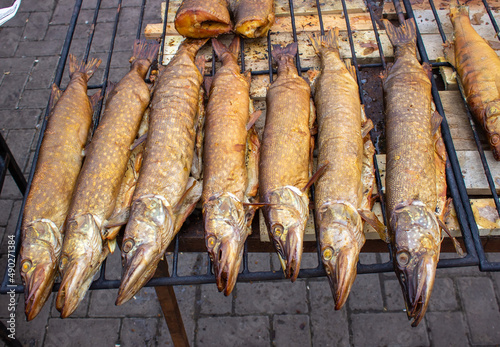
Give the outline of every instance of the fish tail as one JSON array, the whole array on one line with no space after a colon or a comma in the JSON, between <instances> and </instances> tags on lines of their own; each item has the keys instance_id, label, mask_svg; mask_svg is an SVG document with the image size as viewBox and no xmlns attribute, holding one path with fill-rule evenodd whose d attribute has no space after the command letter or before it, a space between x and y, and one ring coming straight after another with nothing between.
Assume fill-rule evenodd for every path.
<instances>
[{"instance_id":1,"label":"fish tail","mask_svg":"<svg viewBox=\"0 0 500 347\"><path fill-rule=\"evenodd\" d=\"M69 57L69 68L70 78L72 77L74 73L78 72L83 73L87 75L87 79L90 79L93 75L94 73L101 63L101 59L95 59L97 58L91 59L87 64L83 61L79 61L74 55L70 54Z\"/></svg>"},{"instance_id":2,"label":"fish tail","mask_svg":"<svg viewBox=\"0 0 500 347\"><path fill-rule=\"evenodd\" d=\"M415 22L413 18L405 20L399 27L395 27L389 20L385 19L384 18L383 22L385 26L386 32L390 40L392 45L395 47L407 45L407 44L416 42L416 26Z\"/></svg>"},{"instance_id":3,"label":"fish tail","mask_svg":"<svg viewBox=\"0 0 500 347\"><path fill-rule=\"evenodd\" d=\"M229 47L227 47L222 43L216 39L212 39L212 45L215 52L220 61L221 59L222 61L222 56L227 53L229 53L233 55L236 59L239 55L240 51L240 41L239 36L235 36Z\"/></svg>"},{"instance_id":4,"label":"fish tail","mask_svg":"<svg viewBox=\"0 0 500 347\"><path fill-rule=\"evenodd\" d=\"M311 42L316 53L317 54L321 54L324 50L333 51L339 51L339 29L340 28L336 27L330 30L326 35L322 35L314 36L313 35L309 36Z\"/></svg>"},{"instance_id":5,"label":"fish tail","mask_svg":"<svg viewBox=\"0 0 500 347\"><path fill-rule=\"evenodd\" d=\"M138 59L145 59L152 63L157 56L160 45L157 41L147 41L143 39L141 40L134 40L133 54L130 59L130 63L132 63Z\"/></svg>"},{"instance_id":6,"label":"fish tail","mask_svg":"<svg viewBox=\"0 0 500 347\"><path fill-rule=\"evenodd\" d=\"M286 57L287 56L293 58L297 53L298 46L297 42L294 42L284 47L280 45L273 45L272 53L272 57L277 61L279 61L282 57Z\"/></svg>"},{"instance_id":7,"label":"fish tail","mask_svg":"<svg viewBox=\"0 0 500 347\"><path fill-rule=\"evenodd\" d=\"M453 5L451 5L449 15L452 22L454 22L454 18L461 15L469 17L469 10L468 6L464 5L457 6Z\"/></svg>"}]
</instances>

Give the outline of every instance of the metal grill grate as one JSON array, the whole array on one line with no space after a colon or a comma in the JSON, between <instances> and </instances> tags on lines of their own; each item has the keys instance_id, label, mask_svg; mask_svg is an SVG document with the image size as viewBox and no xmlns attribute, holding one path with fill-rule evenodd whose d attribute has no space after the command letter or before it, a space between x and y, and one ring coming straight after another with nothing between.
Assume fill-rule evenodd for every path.
<instances>
[{"instance_id":1,"label":"metal grill grate","mask_svg":"<svg viewBox=\"0 0 500 347\"><path fill-rule=\"evenodd\" d=\"M438 268L480 265L481 271L500 270L500 263L489 263L486 257L472 211L446 117L443 117L441 128L449 160L446 169L449 193L453 200L467 255L463 258L458 257L439 260ZM170 277L152 278L146 286L173 285L188 285L215 282L211 261L207 253L208 266L204 275L178 276L179 252L184 237L182 229L169 249L173 251L172 273ZM386 63L376 21L372 0L368 0L368 7L381 62L368 64L358 64L348 10L345 0L341 0L353 63L356 68L361 103L365 104L363 85L360 72L376 68L386 68ZM70 48L82 5L82 0L77 0L74 9L53 83L60 86ZM122 5L122 0L117 0L116 11L102 82L95 85L89 85L89 89L100 89L101 95L105 95L110 71L112 57ZM249 244L247 240L244 251L243 268L238 277L239 282L275 280L284 278L282 271L252 272L248 268ZM491 174L482 149L476 129L469 112L470 122L485 171L499 214L500 206ZM366 264L358 263L358 274L375 273L392 271L391 251L388 251L389 261ZM299 278L308 278L325 276L317 240L316 244L307 249L316 251L318 259L318 267L301 269ZM108 280L105 276L106 261L104 262L98 279L93 282L91 289L100 289L119 288L120 280ZM102 0L98 0L96 5L83 60L87 61L92 45ZM268 70L252 71L252 75L268 75L271 82L277 70L273 70L270 51L272 42L273 33L269 32L267 36ZM24 289L23 285L10 283L7 270L1 285L0 292L5 293L12 288L20 294ZM435 80L432 80L432 93L437 110L441 115L445 116ZM136 39L141 37L146 0L143 0L137 23ZM293 40L298 42L293 0L289 0ZM417 44L422 62L429 62L421 36L418 31ZM17 223L15 253L16 261L19 254L22 212ZM443 41L447 40L434 5L433 0L429 0ZM316 0L317 10L321 33L325 33L320 1ZM245 40L241 40L241 70L245 71ZM409 0L402 0L408 18L413 18L413 12ZM482 0L497 33L499 30L487 2ZM296 62L299 73L307 72L310 68L302 67L300 56L297 51ZM393 1L398 14L399 21L404 20L404 15L398 0ZM102 100L94 114L96 128L102 109ZM382 191L380 172L376 166L376 179L378 191ZM214 75L216 70L215 55L212 50L212 62L211 75ZM36 164L43 135L39 138L34 160ZM33 177L35 165L32 166L28 181L28 190ZM384 221L387 225L384 202L380 199ZM164 18L168 18L169 0L166 0ZM167 24L166 19L163 24L162 41L164 41ZM41 135L45 131L48 108L41 129ZM432 63L431 67L450 66L446 63ZM164 45L161 45L160 61L163 61ZM56 283L53 290L58 290L60 284ZM254 233L259 227L254 223ZM199 217L193 223L200 223ZM21 211L26 203L24 198ZM375 142L377 138L371 138Z\"/></svg>"}]
</instances>

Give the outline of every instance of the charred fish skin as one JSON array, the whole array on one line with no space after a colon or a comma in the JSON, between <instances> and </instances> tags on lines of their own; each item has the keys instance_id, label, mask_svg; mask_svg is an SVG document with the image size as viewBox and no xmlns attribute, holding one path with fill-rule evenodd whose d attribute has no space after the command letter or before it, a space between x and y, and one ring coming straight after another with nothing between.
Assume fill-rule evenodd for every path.
<instances>
[{"instance_id":1,"label":"charred fish skin","mask_svg":"<svg viewBox=\"0 0 500 347\"><path fill-rule=\"evenodd\" d=\"M445 49L445 54L450 62L455 66L462 82L466 98L472 113L480 125L484 128L495 159L500 161L500 87L499 82L500 60L498 56L485 39L480 36L470 24L468 6L451 6L449 15L454 29L454 43L447 42Z\"/></svg>"},{"instance_id":2,"label":"charred fish skin","mask_svg":"<svg viewBox=\"0 0 500 347\"><path fill-rule=\"evenodd\" d=\"M402 288L409 319L413 319L412 325L417 326L426 312L433 285L440 248L440 229L435 211L440 204L441 192L437 192L437 187L446 187L442 177L437 178L435 135L440 130L432 129L433 119L431 93L431 82L424 68L418 61L416 55L416 24L412 19L406 21L399 28L395 28L389 21L384 20L387 33L395 50L395 63L389 70L383 82L386 118L387 156L386 201L393 247L394 267Z\"/></svg>"},{"instance_id":3,"label":"charred fish skin","mask_svg":"<svg viewBox=\"0 0 500 347\"><path fill-rule=\"evenodd\" d=\"M104 238L106 221L112 215L131 152L130 148L137 134L142 117L150 101L150 90L144 80L151 64L157 55L159 44L136 40L134 47L131 69L110 92L102 119L86 152L87 156L79 176L66 222L66 235L60 261L62 280L56 301L56 307L61 313L62 318L68 317L77 307L83 298L102 262L109 254L108 239Z\"/></svg>"},{"instance_id":4,"label":"charred fish skin","mask_svg":"<svg viewBox=\"0 0 500 347\"><path fill-rule=\"evenodd\" d=\"M311 114L310 99L310 85L298 75L294 62L294 57L297 51L297 43L293 43L283 48L278 45L274 45L272 53L274 60L278 62L278 76L268 89L266 100L267 111L265 128L263 134L259 172L260 195L263 202L272 205L264 207L264 214L269 233L276 249L282 260L286 262L284 269L286 276L293 281L297 278L300 266L303 244L303 236L309 213L309 199L307 191L303 191L309 181L310 150L311 136L309 127Z\"/></svg>"},{"instance_id":5,"label":"charred fish skin","mask_svg":"<svg viewBox=\"0 0 500 347\"><path fill-rule=\"evenodd\" d=\"M275 7L274 0L235 0L231 5L235 24L234 31L238 34L248 38L256 38L265 36L274 23L275 19Z\"/></svg>"},{"instance_id":6,"label":"charred fish skin","mask_svg":"<svg viewBox=\"0 0 500 347\"><path fill-rule=\"evenodd\" d=\"M174 23L177 31L183 36L191 38L205 38L214 37L228 32L232 29L230 15L228 9L228 4L227 0L184 0L177 11Z\"/></svg>"},{"instance_id":7,"label":"charred fish skin","mask_svg":"<svg viewBox=\"0 0 500 347\"><path fill-rule=\"evenodd\" d=\"M246 127L249 120L249 98L250 78L249 74L242 75L237 61L239 53L239 38L236 36L228 48L216 40L212 40L213 47L218 57L222 62L222 66L216 73L210 87L209 99L206 110L204 153L203 158L204 164L204 184L202 197L205 234L207 249L213 261L218 290L223 291L226 296L230 294L236 282L242 258L244 243L250 232L247 225L251 222L251 218L247 219L248 208L243 205L247 200L246 193L248 185L248 177L246 163L247 140L248 136Z\"/></svg>"},{"instance_id":8,"label":"charred fish skin","mask_svg":"<svg viewBox=\"0 0 500 347\"><path fill-rule=\"evenodd\" d=\"M189 176L193 159L195 135L194 126L198 109L199 92L204 77L194 62L197 51L206 43L206 39L195 40L187 38L180 46L176 54L167 66L162 68L157 79L151 103L150 121L144 157L130 212L130 217L125 230L122 249L122 261L123 265L122 280L116 303L120 305L134 296L153 275L156 268L166 249L180 228L184 220L194 207L201 192L201 184L189 183Z\"/></svg>"},{"instance_id":9,"label":"charred fish skin","mask_svg":"<svg viewBox=\"0 0 500 347\"><path fill-rule=\"evenodd\" d=\"M317 225L319 232L322 260L329 279L337 310L341 308L346 300L356 276L356 268L361 249L365 242L362 220L358 209L370 209L370 206L363 206L364 187L373 183L373 179L365 184L362 179L363 157L369 162L373 160L373 146L369 138L363 139L362 128L369 122L363 118L356 77L356 71L348 60L347 67L339 53L338 39L339 31L336 27L324 36L310 38L315 50L321 59L321 73L315 82L314 97L317 112L318 130L318 167L330 163L315 185L315 207ZM369 195L372 190L367 189Z\"/></svg>"},{"instance_id":10,"label":"charred fish skin","mask_svg":"<svg viewBox=\"0 0 500 347\"><path fill-rule=\"evenodd\" d=\"M70 81L64 93L54 84L52 88L51 110L41 146L35 172L24 210L22 226L22 239L20 254L21 274L26 287L25 292L25 311L27 320L32 320L39 313L51 292L57 272L57 266L63 241L63 226L70 204L72 195L83 160L83 152L92 122L93 104L97 103L98 97L88 98L87 93L87 83L102 61L94 58L86 64L78 61L72 54L69 58Z\"/></svg>"}]
</instances>

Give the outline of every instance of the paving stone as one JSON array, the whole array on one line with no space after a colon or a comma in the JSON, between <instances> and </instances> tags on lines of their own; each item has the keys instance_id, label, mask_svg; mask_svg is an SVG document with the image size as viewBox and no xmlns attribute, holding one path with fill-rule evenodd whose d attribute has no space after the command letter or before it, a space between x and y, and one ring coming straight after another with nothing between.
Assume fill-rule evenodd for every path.
<instances>
[{"instance_id":1,"label":"paving stone","mask_svg":"<svg viewBox=\"0 0 500 347\"><path fill-rule=\"evenodd\" d=\"M16 57L31 57L52 56L56 56L60 54L63 45L63 41L47 40L41 41L24 41L20 42L17 50L16 51Z\"/></svg>"},{"instance_id":2,"label":"paving stone","mask_svg":"<svg viewBox=\"0 0 500 347\"><path fill-rule=\"evenodd\" d=\"M6 235L15 235L16 228L18 221L21 208L22 202L21 200L15 200L12 206L12 208L10 216L5 230L5 234L2 243L2 247L1 245L2 250L7 249L6 243L8 239Z\"/></svg>"},{"instance_id":3,"label":"paving stone","mask_svg":"<svg viewBox=\"0 0 500 347\"><path fill-rule=\"evenodd\" d=\"M312 329L311 332L313 346L349 346L349 327L346 307L345 306L339 311L334 310L334 302L328 281L324 279L319 280L309 281L309 297L311 309L310 316Z\"/></svg>"},{"instance_id":4,"label":"paving stone","mask_svg":"<svg viewBox=\"0 0 500 347\"><path fill-rule=\"evenodd\" d=\"M219 292L217 288L214 284L206 284L201 286L201 296L200 300L198 304L200 305L202 314L227 314L231 313L232 309L232 304L233 294L227 297L222 293Z\"/></svg>"},{"instance_id":5,"label":"paving stone","mask_svg":"<svg viewBox=\"0 0 500 347\"><path fill-rule=\"evenodd\" d=\"M74 7L74 3L70 1L59 1L53 13L51 20L51 24L69 24L71 19Z\"/></svg>"},{"instance_id":6,"label":"paving stone","mask_svg":"<svg viewBox=\"0 0 500 347\"><path fill-rule=\"evenodd\" d=\"M401 287L398 280L397 279L393 280L384 280L384 286L385 296L384 294L385 302L385 309L392 311L403 311L405 308L405 304L403 295Z\"/></svg>"},{"instance_id":7,"label":"paving stone","mask_svg":"<svg viewBox=\"0 0 500 347\"><path fill-rule=\"evenodd\" d=\"M157 317L160 312L160 308L154 288L150 287L143 288L131 299L127 302L117 307L115 303L118 291L117 289L109 290L98 290L92 291L90 298L89 317Z\"/></svg>"},{"instance_id":8,"label":"paving stone","mask_svg":"<svg viewBox=\"0 0 500 347\"><path fill-rule=\"evenodd\" d=\"M118 334L120 326L120 319L113 319L77 318L73 319L69 318L66 319L52 318L48 320L48 328L44 344L45 347L56 347L77 345L81 347L110 346L114 346L119 339Z\"/></svg>"},{"instance_id":9,"label":"paving stone","mask_svg":"<svg viewBox=\"0 0 500 347\"><path fill-rule=\"evenodd\" d=\"M22 110L0 110L0 128L7 129L26 129L33 130L39 122L41 114L40 110L32 109L26 109Z\"/></svg>"},{"instance_id":10,"label":"paving stone","mask_svg":"<svg viewBox=\"0 0 500 347\"><path fill-rule=\"evenodd\" d=\"M198 321L198 328L196 344L202 346L258 346L269 345L270 334L269 333L269 318L265 316L223 317L212 317L200 318Z\"/></svg>"},{"instance_id":11,"label":"paving stone","mask_svg":"<svg viewBox=\"0 0 500 347\"><path fill-rule=\"evenodd\" d=\"M450 278L437 278L434 283L432 294L429 305L429 311L451 311L458 310L459 306L457 300L457 295L455 291L453 280Z\"/></svg>"},{"instance_id":12,"label":"paving stone","mask_svg":"<svg viewBox=\"0 0 500 347\"><path fill-rule=\"evenodd\" d=\"M156 346L156 337L158 322L158 318L125 318L122 322L120 333L120 345L124 347L131 346Z\"/></svg>"},{"instance_id":13,"label":"paving stone","mask_svg":"<svg viewBox=\"0 0 500 347\"><path fill-rule=\"evenodd\" d=\"M380 283L378 274L362 274L357 276L350 292L348 300L349 307L353 310L365 310L372 309L379 310L383 309L383 303Z\"/></svg>"},{"instance_id":14,"label":"paving stone","mask_svg":"<svg viewBox=\"0 0 500 347\"><path fill-rule=\"evenodd\" d=\"M26 85L26 89L46 89L50 88L54 78L55 72L56 67L60 57L41 57L35 60L33 69L29 77ZM47 101L50 94L50 89L47 93L46 100ZM42 106L45 107L46 103Z\"/></svg>"},{"instance_id":15,"label":"paving stone","mask_svg":"<svg viewBox=\"0 0 500 347\"><path fill-rule=\"evenodd\" d=\"M75 310L71 315L70 318L80 318L87 317L88 308L89 308L90 299L90 295L86 294L83 299ZM60 317L60 312L56 309L55 304L55 300L54 303L51 308L51 317L56 318ZM56 294L55 292L54 295Z\"/></svg>"},{"instance_id":16,"label":"paving stone","mask_svg":"<svg viewBox=\"0 0 500 347\"><path fill-rule=\"evenodd\" d=\"M7 174L5 178L2 190L0 195L0 199L21 199L22 195L17 185L14 180L10 174Z\"/></svg>"},{"instance_id":17,"label":"paving stone","mask_svg":"<svg viewBox=\"0 0 500 347\"><path fill-rule=\"evenodd\" d=\"M117 31L117 35L122 36L126 36L130 38L135 37L137 32L140 16L140 10L137 9L137 7L125 7L121 9L120 15L120 19ZM114 17L113 20L114 22Z\"/></svg>"},{"instance_id":18,"label":"paving stone","mask_svg":"<svg viewBox=\"0 0 500 347\"><path fill-rule=\"evenodd\" d=\"M43 89L25 89L20 99L19 104L19 109L36 109L38 110L47 107L49 99L51 94L51 90L47 88Z\"/></svg>"},{"instance_id":19,"label":"paving stone","mask_svg":"<svg viewBox=\"0 0 500 347\"><path fill-rule=\"evenodd\" d=\"M311 336L309 320L309 316L305 315L275 315L273 318L273 325L274 335L273 344L276 346L311 346Z\"/></svg>"},{"instance_id":20,"label":"paving stone","mask_svg":"<svg viewBox=\"0 0 500 347\"><path fill-rule=\"evenodd\" d=\"M111 254L109 254L106 260L106 264L105 277L108 280L114 280L121 279L122 273L121 250L117 247L116 246L115 252Z\"/></svg>"},{"instance_id":21,"label":"paving stone","mask_svg":"<svg viewBox=\"0 0 500 347\"><path fill-rule=\"evenodd\" d=\"M0 58L0 67L3 75L16 74L26 74L30 72L34 63L35 59L32 57L18 57L14 58ZM14 77L19 79L19 76Z\"/></svg>"},{"instance_id":22,"label":"paving stone","mask_svg":"<svg viewBox=\"0 0 500 347\"><path fill-rule=\"evenodd\" d=\"M208 261L206 253L179 253L178 257L178 261L177 274L180 276L184 276L205 274L207 269Z\"/></svg>"},{"instance_id":23,"label":"paving stone","mask_svg":"<svg viewBox=\"0 0 500 347\"><path fill-rule=\"evenodd\" d=\"M248 256L248 265L249 271L254 272L266 271L270 271L270 263L271 259L269 253L249 253Z\"/></svg>"},{"instance_id":24,"label":"paving stone","mask_svg":"<svg viewBox=\"0 0 500 347\"><path fill-rule=\"evenodd\" d=\"M14 27L10 28L2 28L1 33L2 39L0 43L0 57L12 57L16 51L23 32L23 27Z\"/></svg>"},{"instance_id":25,"label":"paving stone","mask_svg":"<svg viewBox=\"0 0 500 347\"><path fill-rule=\"evenodd\" d=\"M360 313L351 315L351 329L353 333L353 345L360 346L367 346L398 345L410 347L413 346L429 346L429 340L426 328L425 323L421 322L418 327L413 328L406 317L406 313L392 313L386 312L384 313Z\"/></svg>"},{"instance_id":26,"label":"paving stone","mask_svg":"<svg viewBox=\"0 0 500 347\"><path fill-rule=\"evenodd\" d=\"M438 346L443 347L448 346L452 347L465 346L469 346L467 329L461 312L427 312L425 318L430 331L430 337L433 346Z\"/></svg>"},{"instance_id":27,"label":"paving stone","mask_svg":"<svg viewBox=\"0 0 500 347\"><path fill-rule=\"evenodd\" d=\"M44 38L46 40L56 40L62 42L64 42L65 39L67 34L68 27L67 25L55 24L49 24L47 31ZM74 38L82 38L82 32L86 32L86 29L80 28L82 27L77 27L74 34ZM83 36L86 37L87 35ZM78 33L79 35L76 34Z\"/></svg>"},{"instance_id":28,"label":"paving stone","mask_svg":"<svg viewBox=\"0 0 500 347\"><path fill-rule=\"evenodd\" d=\"M98 0L87 0L83 2L82 7L84 9L93 9L96 7L97 1ZM117 7L116 6L117 0L104 0L102 1L101 2L101 8ZM125 3L122 4L125 5Z\"/></svg>"},{"instance_id":29,"label":"paving stone","mask_svg":"<svg viewBox=\"0 0 500 347\"><path fill-rule=\"evenodd\" d=\"M458 286L460 294L471 336L471 343L477 345L486 344L490 345L495 344L500 344L500 312L491 280L488 278L477 278L466 277L457 279Z\"/></svg>"},{"instance_id":30,"label":"paving stone","mask_svg":"<svg viewBox=\"0 0 500 347\"><path fill-rule=\"evenodd\" d=\"M13 129L15 130L10 130L6 141L16 161L20 168L24 168L28 159L31 145L35 134L35 129Z\"/></svg>"},{"instance_id":31,"label":"paving stone","mask_svg":"<svg viewBox=\"0 0 500 347\"><path fill-rule=\"evenodd\" d=\"M317 253L303 253L301 263L301 269L309 269L316 268L318 265L318 258Z\"/></svg>"},{"instance_id":32,"label":"paving stone","mask_svg":"<svg viewBox=\"0 0 500 347\"><path fill-rule=\"evenodd\" d=\"M360 253L359 258L360 263L363 264L373 264L378 263L377 257L377 253Z\"/></svg>"},{"instance_id":33,"label":"paving stone","mask_svg":"<svg viewBox=\"0 0 500 347\"><path fill-rule=\"evenodd\" d=\"M13 204L13 200L0 200L0 226L6 226L8 222L12 208Z\"/></svg>"},{"instance_id":34,"label":"paving stone","mask_svg":"<svg viewBox=\"0 0 500 347\"><path fill-rule=\"evenodd\" d=\"M24 27L29 17L30 13L26 12L20 12L18 11L14 17L2 25L2 27L6 28L11 27ZM10 0L8 6L12 4Z\"/></svg>"},{"instance_id":35,"label":"paving stone","mask_svg":"<svg viewBox=\"0 0 500 347\"><path fill-rule=\"evenodd\" d=\"M0 102L3 110L8 109L14 109L16 106L20 95L26 80L26 76L20 76L17 74L10 74L5 76L0 87Z\"/></svg>"},{"instance_id":36,"label":"paving stone","mask_svg":"<svg viewBox=\"0 0 500 347\"><path fill-rule=\"evenodd\" d=\"M236 314L253 314L257 313L266 314L279 314L292 313L296 314L309 312L305 301L306 293L306 281L298 279L294 284L287 281L277 281L262 283L237 283L237 293L235 296L235 310Z\"/></svg>"},{"instance_id":37,"label":"paving stone","mask_svg":"<svg viewBox=\"0 0 500 347\"><path fill-rule=\"evenodd\" d=\"M23 1L20 6L19 11L28 12L51 11L53 11L56 3L56 0L45 0L43 1Z\"/></svg>"},{"instance_id":38,"label":"paving stone","mask_svg":"<svg viewBox=\"0 0 500 347\"><path fill-rule=\"evenodd\" d=\"M51 295L38 315L31 321L26 321L25 314L24 295L21 295L19 299L19 303L16 310L16 338L25 346L41 346L45 336L46 332L47 320L49 319L51 306L53 305L55 294L51 294Z\"/></svg>"},{"instance_id":39,"label":"paving stone","mask_svg":"<svg viewBox=\"0 0 500 347\"><path fill-rule=\"evenodd\" d=\"M144 23L160 23L161 21L161 3L159 2L149 2L146 7L144 17Z\"/></svg>"},{"instance_id":40,"label":"paving stone","mask_svg":"<svg viewBox=\"0 0 500 347\"><path fill-rule=\"evenodd\" d=\"M43 39L47 30L49 22L51 16L51 12L35 12L31 13L23 34L23 39L28 41L39 40Z\"/></svg>"}]
</instances>

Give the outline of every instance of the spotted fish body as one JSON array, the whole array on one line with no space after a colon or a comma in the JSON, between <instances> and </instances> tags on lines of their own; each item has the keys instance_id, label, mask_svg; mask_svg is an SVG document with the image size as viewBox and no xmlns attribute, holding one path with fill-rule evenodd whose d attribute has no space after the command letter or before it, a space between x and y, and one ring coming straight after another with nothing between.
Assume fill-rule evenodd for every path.
<instances>
[{"instance_id":1,"label":"spotted fish body","mask_svg":"<svg viewBox=\"0 0 500 347\"><path fill-rule=\"evenodd\" d=\"M413 326L418 325L426 311L433 286L437 263L439 258L441 235L438 220L443 212L446 200L445 166L445 155L439 128L440 116L432 111L431 82L428 76L428 66L422 66L416 58L416 24L412 19L406 21L397 29L389 21L384 20L387 32L395 51L395 61L383 81L385 99L387 150L386 204L390 227L391 241L393 245L394 267L403 291L409 319L413 319Z\"/></svg>"},{"instance_id":2,"label":"spotted fish body","mask_svg":"<svg viewBox=\"0 0 500 347\"><path fill-rule=\"evenodd\" d=\"M339 30L336 28L324 36L311 38L314 48L321 58L321 73L315 83L314 99L317 111L318 129L318 167L329 165L315 184L315 198L316 222L319 229L320 244L323 262L329 279L336 304L336 309L340 309L346 300L356 275L356 268L361 249L365 242L362 220L358 210L371 210L370 197L374 185L373 162L374 148L367 134L372 122L365 119L360 102L355 70L348 60L346 65L339 55L338 36Z\"/></svg>"},{"instance_id":3,"label":"spotted fish body","mask_svg":"<svg viewBox=\"0 0 500 347\"><path fill-rule=\"evenodd\" d=\"M464 92L471 110L477 121L484 128L495 159L500 161L500 60L498 56L485 39L478 34L471 25L467 6L450 6L450 16L453 26L454 43L447 42L445 53L448 59L456 68L464 88Z\"/></svg>"},{"instance_id":4,"label":"spotted fish body","mask_svg":"<svg viewBox=\"0 0 500 347\"><path fill-rule=\"evenodd\" d=\"M27 319L32 320L40 311L50 294L57 272L57 265L63 241L63 226L83 159L83 150L88 138L89 131L92 123L93 103L97 102L97 97L90 99L87 95L87 83L101 62L95 58L88 63L78 62L74 56L70 54L69 59L70 81L63 94L54 84L52 90L51 103L52 107L40 149L35 172L23 214L21 247L20 254L21 274L25 284L25 310Z\"/></svg>"},{"instance_id":5,"label":"spotted fish body","mask_svg":"<svg viewBox=\"0 0 500 347\"><path fill-rule=\"evenodd\" d=\"M298 75L294 62L294 57L297 50L297 44L293 43L284 48L276 45L273 50L273 57L278 63L278 76L268 89L266 100L267 110L265 127L262 141L261 158L259 169L259 185L261 201L272 205L264 207L264 211L267 227L276 249L281 258L285 273L293 281L297 278L300 267L303 245L303 236L309 213L309 203L308 190L303 191L309 180L311 156L311 144L310 123L311 117L310 88L308 83Z\"/></svg>"},{"instance_id":6,"label":"spotted fish body","mask_svg":"<svg viewBox=\"0 0 500 347\"><path fill-rule=\"evenodd\" d=\"M144 157L137 185L135 189L128 222L124 234L122 250L122 261L123 265L122 280L116 304L120 305L133 297L153 275L160 260L186 218L190 214L201 194L201 184L189 179L193 157L195 137L195 126L201 85L203 78L201 71L205 60L200 61L200 69L195 64L195 57L198 51L205 43L205 39L199 40L187 39L181 43L176 54L167 66L161 69L156 81L151 104L150 121Z\"/></svg>"},{"instance_id":7,"label":"spotted fish body","mask_svg":"<svg viewBox=\"0 0 500 347\"><path fill-rule=\"evenodd\" d=\"M232 28L231 23L227 0L183 0L178 10L174 21L176 30L183 36L191 38L204 38L215 37L221 34L229 32Z\"/></svg>"},{"instance_id":8,"label":"spotted fish body","mask_svg":"<svg viewBox=\"0 0 500 347\"><path fill-rule=\"evenodd\" d=\"M231 6L234 18L235 26L234 30L238 34L248 38L256 38L265 36L274 23L275 19L275 7L274 0L236 0L231 3Z\"/></svg>"}]
</instances>

